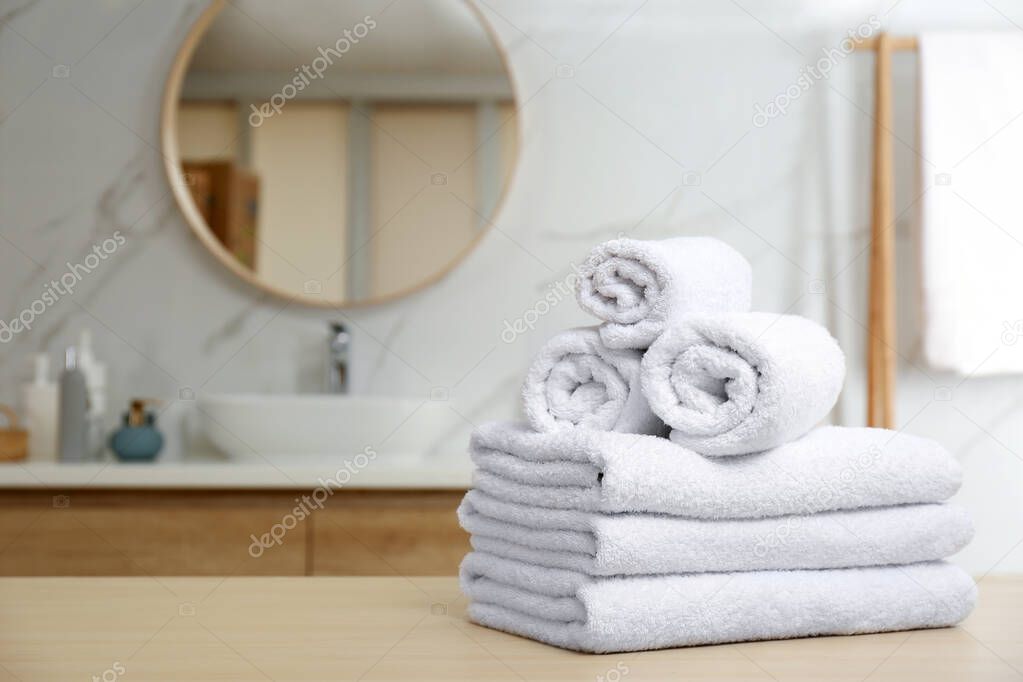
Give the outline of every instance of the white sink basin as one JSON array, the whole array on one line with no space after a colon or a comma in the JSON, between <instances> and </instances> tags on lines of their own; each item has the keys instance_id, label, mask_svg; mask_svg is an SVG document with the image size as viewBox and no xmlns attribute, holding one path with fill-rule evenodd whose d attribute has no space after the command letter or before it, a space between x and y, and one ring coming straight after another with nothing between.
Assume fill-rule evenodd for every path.
<instances>
[{"instance_id":1,"label":"white sink basin","mask_svg":"<svg viewBox=\"0 0 1023 682\"><path fill-rule=\"evenodd\" d=\"M399 457L414 459L440 446L443 439L450 438L457 432L462 421L443 401L366 396L226 394L200 397L197 404L200 425L206 437L220 450L232 458L292 463L303 460L334 459L372 452L390 459Z\"/></svg>"}]
</instances>

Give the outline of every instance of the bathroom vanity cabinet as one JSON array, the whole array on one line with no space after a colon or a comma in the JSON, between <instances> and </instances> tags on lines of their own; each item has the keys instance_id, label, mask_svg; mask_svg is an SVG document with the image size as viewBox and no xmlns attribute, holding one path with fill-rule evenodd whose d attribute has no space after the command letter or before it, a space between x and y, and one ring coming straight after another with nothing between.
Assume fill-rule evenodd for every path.
<instances>
[{"instance_id":1,"label":"bathroom vanity cabinet","mask_svg":"<svg viewBox=\"0 0 1023 682\"><path fill-rule=\"evenodd\" d=\"M47 489L0 489L0 576L289 575L454 575L468 547L468 536L459 528L455 511L465 490L338 490L319 508L301 499L309 490L215 490Z\"/></svg>"}]
</instances>

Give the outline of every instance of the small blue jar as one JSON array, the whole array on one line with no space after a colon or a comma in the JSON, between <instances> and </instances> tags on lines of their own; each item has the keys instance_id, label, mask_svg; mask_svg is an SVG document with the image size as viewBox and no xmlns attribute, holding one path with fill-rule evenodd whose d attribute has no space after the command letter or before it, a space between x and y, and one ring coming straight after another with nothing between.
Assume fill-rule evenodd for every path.
<instances>
[{"instance_id":1,"label":"small blue jar","mask_svg":"<svg viewBox=\"0 0 1023 682\"><path fill-rule=\"evenodd\" d=\"M132 399L128 413L123 414L123 425L111 435L109 446L121 462L152 462L164 446L164 438L155 425L156 418L154 413L146 409L146 405L155 401L138 399Z\"/></svg>"}]
</instances>

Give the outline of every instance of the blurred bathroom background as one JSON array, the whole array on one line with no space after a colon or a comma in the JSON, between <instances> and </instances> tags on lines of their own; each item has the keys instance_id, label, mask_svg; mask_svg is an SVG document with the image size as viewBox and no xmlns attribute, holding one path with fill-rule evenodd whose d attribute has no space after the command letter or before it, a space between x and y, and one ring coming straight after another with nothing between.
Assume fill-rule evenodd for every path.
<instances>
[{"instance_id":1,"label":"blurred bathroom background","mask_svg":"<svg viewBox=\"0 0 1023 682\"><path fill-rule=\"evenodd\" d=\"M487 0L450 8L452 21L469 21L483 38L451 57L453 37L420 29L434 19L414 2L306 1L259 23L235 44L196 51L196 70L221 73L266 56L273 71L291 70L279 45L303 39L288 26L325 26L311 19L345 7L341 27L372 17L376 25L341 61L349 71L379 74L391 58L408 81L452 58L487 96L483 113L458 97L418 93L416 105L374 100L374 122L359 122L351 101L286 102L283 115L253 128L242 149L229 146L254 110L224 105L240 97L215 93L201 77L184 78L174 138L190 182L224 161L256 170L261 208L279 217L261 225L262 244L216 246L197 238L168 179L164 95L169 72L208 3L184 0L5 0L0 20L0 315L11 322L65 271L118 231L125 241L0 348L0 402L20 407L36 353L46 352L55 368L88 328L95 355L107 365L106 428L114 429L131 398L150 398L165 445L142 491L178 464L220 457L201 487L231 490L230 466L260 466L264 439L235 434L255 456L237 464L211 441L195 406L216 395L324 393L330 323L345 328L347 395L402 400L384 436L406 443L413 477L464 466L468 435L475 424L518 416L520 379L534 352L555 330L591 322L572 301L572 268L596 242L622 235L643 239L708 234L735 246L754 266L754 309L805 315L827 325L846 351L849 371L835 423L864 425L874 60L869 53L834 54L851 30L913 35L936 29L1021 30L1023 7L1005 2L901 0L849 2L795 0L559 2ZM929 367L921 356L917 223L921 191L947 182L919 156L916 54L898 53L894 60L898 331L897 429L934 438L956 453L966 477L958 499L976 519L977 537L957 560L974 574L1023 571L1023 384L1019 377L949 373ZM769 114L765 109L828 53L834 67ZM330 208L348 229L310 237L323 215L308 208L342 195L348 199ZM38 486L55 494L90 487L40 468ZM351 230L372 230L408 210L353 260ZM340 160L354 153L374 171L352 178ZM221 15L255 16L258 3L237 0ZM1 533L10 543L31 525L26 521ZM1014 342L992 332L992 353ZM361 124L367 138L349 136Z\"/></svg>"}]
</instances>

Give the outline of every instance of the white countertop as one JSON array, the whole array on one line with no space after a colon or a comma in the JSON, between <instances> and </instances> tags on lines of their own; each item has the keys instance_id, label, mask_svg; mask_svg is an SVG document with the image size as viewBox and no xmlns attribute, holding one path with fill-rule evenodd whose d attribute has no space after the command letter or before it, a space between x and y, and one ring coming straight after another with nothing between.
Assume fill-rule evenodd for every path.
<instances>
[{"instance_id":1,"label":"white countertop","mask_svg":"<svg viewBox=\"0 0 1023 682\"><path fill-rule=\"evenodd\" d=\"M128 464L115 461L78 464L43 462L0 463L0 489L120 488L147 489L314 489L329 483L337 489L466 489L470 487L472 466L467 456L457 457L418 458L404 457L389 461L383 458L370 462L360 469L350 463L345 469L345 460L306 461L294 463L255 461L236 462L200 457L143 464Z\"/></svg>"}]
</instances>

